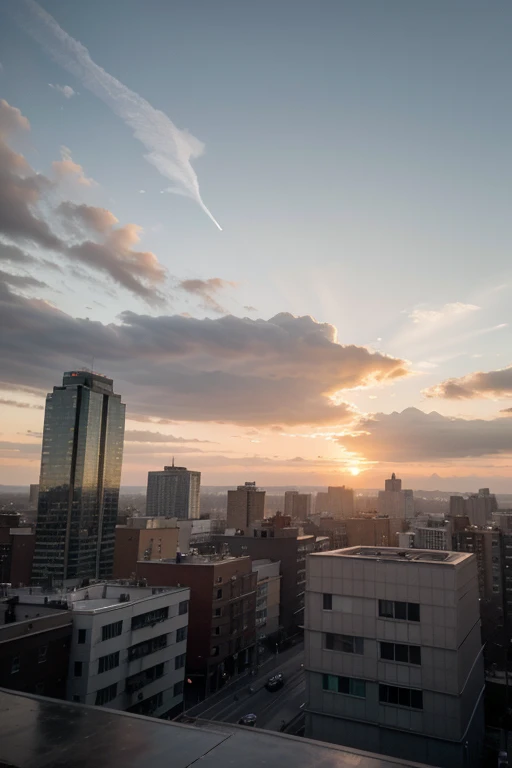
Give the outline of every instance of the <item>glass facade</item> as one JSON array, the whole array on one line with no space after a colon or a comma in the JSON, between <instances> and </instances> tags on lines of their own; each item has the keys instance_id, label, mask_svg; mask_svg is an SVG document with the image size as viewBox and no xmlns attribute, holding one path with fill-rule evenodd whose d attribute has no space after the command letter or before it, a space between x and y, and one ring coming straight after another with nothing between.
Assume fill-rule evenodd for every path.
<instances>
[{"instance_id":1,"label":"glass facade","mask_svg":"<svg viewBox=\"0 0 512 768\"><path fill-rule=\"evenodd\" d=\"M115 534L123 453L125 406L118 395L114 394L111 380L90 372L78 371L64 374L63 385L47 395L44 427L35 549L32 574L34 582L59 584L67 580L76 580L88 577L107 578L112 575Z\"/></svg>"}]
</instances>

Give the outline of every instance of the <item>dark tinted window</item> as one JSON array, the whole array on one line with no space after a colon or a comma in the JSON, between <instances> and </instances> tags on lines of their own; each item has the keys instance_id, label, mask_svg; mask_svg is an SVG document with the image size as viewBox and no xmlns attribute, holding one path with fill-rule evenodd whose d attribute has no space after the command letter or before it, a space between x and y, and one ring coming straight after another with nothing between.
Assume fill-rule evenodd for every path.
<instances>
[{"instance_id":1,"label":"dark tinted window","mask_svg":"<svg viewBox=\"0 0 512 768\"><path fill-rule=\"evenodd\" d=\"M323 596L323 609L326 610L332 610L332 594L324 593Z\"/></svg>"}]
</instances>

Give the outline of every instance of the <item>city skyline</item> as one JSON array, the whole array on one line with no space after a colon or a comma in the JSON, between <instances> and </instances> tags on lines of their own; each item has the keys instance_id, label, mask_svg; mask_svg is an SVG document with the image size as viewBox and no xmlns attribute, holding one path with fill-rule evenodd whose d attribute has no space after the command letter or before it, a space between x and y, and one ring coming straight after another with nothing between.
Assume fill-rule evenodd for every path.
<instances>
[{"instance_id":1,"label":"city skyline","mask_svg":"<svg viewBox=\"0 0 512 768\"><path fill-rule=\"evenodd\" d=\"M201 473L203 485L234 485L253 478L261 485L381 487L395 470L407 488L507 492L512 461L512 376L509 315L508 150L512 109L503 97L512 60L508 33L512 10L503 6L485 15L477 2L413 6L401 0L357 6L325 0L317 7L295 2L293 16L266 0L256 9L226 0L196 15L193 8L155 2L71 5L61 0L21 1L0 8L0 305L4 367L0 379L0 485L18 485L38 482L45 394L66 369L93 368L114 379L127 407L122 486L145 485L148 472L175 461ZM130 39L145 53L134 57Z\"/></svg>"}]
</instances>

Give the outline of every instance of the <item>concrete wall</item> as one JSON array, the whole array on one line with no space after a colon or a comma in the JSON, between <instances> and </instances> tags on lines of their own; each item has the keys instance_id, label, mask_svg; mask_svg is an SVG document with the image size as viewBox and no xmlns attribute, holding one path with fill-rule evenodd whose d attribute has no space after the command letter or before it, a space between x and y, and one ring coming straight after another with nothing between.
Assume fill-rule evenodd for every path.
<instances>
[{"instance_id":1,"label":"concrete wall","mask_svg":"<svg viewBox=\"0 0 512 768\"><path fill-rule=\"evenodd\" d=\"M395 756L444 765L463 765L464 744L470 729L475 751L482 735L480 698L483 687L483 664L481 652L476 562L474 558L463 559L456 567L443 563L399 561L380 561L375 558L311 555L308 559L305 632L305 656L308 708L306 736L355 747L386 752ZM423 690L423 710L379 703L379 683ZM421 646L421 665L387 661L380 658L380 641ZM389 619L379 616L379 599L416 603L420 604L421 618L420 622ZM323 673L366 680L365 698L323 690ZM325 632L364 637L364 654L347 653L325 649ZM323 609L323 593L332 594L332 610Z\"/></svg>"}]
</instances>

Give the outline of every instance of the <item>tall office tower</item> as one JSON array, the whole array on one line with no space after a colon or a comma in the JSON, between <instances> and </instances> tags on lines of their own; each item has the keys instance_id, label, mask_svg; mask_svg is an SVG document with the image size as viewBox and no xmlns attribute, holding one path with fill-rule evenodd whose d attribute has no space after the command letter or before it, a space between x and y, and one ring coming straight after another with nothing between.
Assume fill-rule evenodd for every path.
<instances>
[{"instance_id":1,"label":"tall office tower","mask_svg":"<svg viewBox=\"0 0 512 768\"><path fill-rule=\"evenodd\" d=\"M286 491L284 497L284 512L285 516L289 516L293 519L304 520L308 519L311 515L311 494L304 494L297 491Z\"/></svg>"},{"instance_id":2,"label":"tall office tower","mask_svg":"<svg viewBox=\"0 0 512 768\"><path fill-rule=\"evenodd\" d=\"M238 486L236 490L229 490L227 502L227 528L233 528L246 531L256 520L261 520L264 518L265 506L265 491L257 488L255 482L246 482L244 486Z\"/></svg>"},{"instance_id":3,"label":"tall office tower","mask_svg":"<svg viewBox=\"0 0 512 768\"><path fill-rule=\"evenodd\" d=\"M497 500L495 495L490 493L489 488L483 488L478 490L478 494L471 494L465 501L465 513L469 518L470 524L482 527L487 525L492 519L493 513L497 512L498 508Z\"/></svg>"},{"instance_id":4,"label":"tall office tower","mask_svg":"<svg viewBox=\"0 0 512 768\"><path fill-rule=\"evenodd\" d=\"M181 520L200 518L200 491L201 473L197 471L191 471L183 467L176 467L173 460L172 466L166 466L163 471L148 471L148 478L146 508L146 515L150 517L174 517Z\"/></svg>"},{"instance_id":5,"label":"tall office tower","mask_svg":"<svg viewBox=\"0 0 512 768\"><path fill-rule=\"evenodd\" d=\"M385 490L378 493L377 509L380 516L385 516L404 519L409 519L414 517L414 500L412 490L401 490L402 481L393 473L390 479L385 480Z\"/></svg>"},{"instance_id":6,"label":"tall office tower","mask_svg":"<svg viewBox=\"0 0 512 768\"><path fill-rule=\"evenodd\" d=\"M37 507L38 502L39 490L39 484L30 484L29 495L29 505L32 507Z\"/></svg>"},{"instance_id":7,"label":"tall office tower","mask_svg":"<svg viewBox=\"0 0 512 768\"><path fill-rule=\"evenodd\" d=\"M327 493L328 511L336 518L350 518L354 516L354 494L353 489L347 488L344 485L339 487L328 487L328 491Z\"/></svg>"},{"instance_id":8,"label":"tall office tower","mask_svg":"<svg viewBox=\"0 0 512 768\"><path fill-rule=\"evenodd\" d=\"M53 582L58 583L86 578L109 578L112 572L122 462L125 418L125 407L119 395L114 394L112 380L101 375L87 371L72 371L64 373L62 386L57 386L47 395L44 424L35 547L32 578L37 583Z\"/></svg>"},{"instance_id":9,"label":"tall office tower","mask_svg":"<svg viewBox=\"0 0 512 768\"><path fill-rule=\"evenodd\" d=\"M484 734L483 703L484 682L477 569L476 558L466 553L374 547L354 547L348 549L312 554L308 557L306 591L305 632L306 708L305 737L447 768L464 768L478 765Z\"/></svg>"},{"instance_id":10,"label":"tall office tower","mask_svg":"<svg viewBox=\"0 0 512 768\"><path fill-rule=\"evenodd\" d=\"M466 509L465 500L463 496L457 496L451 495L449 501L449 516L452 517L463 516L467 514Z\"/></svg>"}]
</instances>

